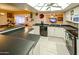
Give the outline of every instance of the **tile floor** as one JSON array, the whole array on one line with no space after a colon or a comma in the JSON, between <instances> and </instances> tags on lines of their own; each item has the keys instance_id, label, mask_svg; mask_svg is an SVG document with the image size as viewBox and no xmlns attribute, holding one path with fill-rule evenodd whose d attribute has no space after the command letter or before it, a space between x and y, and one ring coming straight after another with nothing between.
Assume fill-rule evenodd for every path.
<instances>
[{"instance_id":1,"label":"tile floor","mask_svg":"<svg viewBox=\"0 0 79 59\"><path fill-rule=\"evenodd\" d=\"M37 44L31 51L29 54L32 55L69 55L69 53L66 47L65 41L63 39L55 37L45 37L41 36Z\"/></svg>"},{"instance_id":2,"label":"tile floor","mask_svg":"<svg viewBox=\"0 0 79 59\"><path fill-rule=\"evenodd\" d=\"M68 48L67 50L66 44L64 38L62 38L51 36L46 37L40 36L40 38L38 42L35 47L32 47L34 48L30 51L29 55L69 55ZM39 28L35 26L33 31L29 32L31 34L35 34L39 35L39 30L38 32Z\"/></svg>"}]
</instances>

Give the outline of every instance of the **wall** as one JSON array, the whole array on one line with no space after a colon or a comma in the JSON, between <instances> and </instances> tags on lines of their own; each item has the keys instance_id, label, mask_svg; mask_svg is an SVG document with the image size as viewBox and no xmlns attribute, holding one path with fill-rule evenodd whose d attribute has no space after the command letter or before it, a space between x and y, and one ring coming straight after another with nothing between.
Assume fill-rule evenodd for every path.
<instances>
[{"instance_id":1,"label":"wall","mask_svg":"<svg viewBox=\"0 0 79 59\"><path fill-rule=\"evenodd\" d=\"M7 13L3 14L5 15L0 15L0 25L4 25L7 24Z\"/></svg>"},{"instance_id":2,"label":"wall","mask_svg":"<svg viewBox=\"0 0 79 59\"><path fill-rule=\"evenodd\" d=\"M58 21L59 18L57 17L62 17L63 18L63 13L64 12L50 12L52 13L48 12L39 12L37 17L36 18L36 23L40 23L41 21L42 20L45 22L43 23L50 24L52 23L49 21L49 19L52 15L53 16L57 18L57 22L55 23L59 24L62 24L63 22L63 19L62 20L62 21ZM41 20L39 17L40 14L44 14L44 18L42 19Z\"/></svg>"},{"instance_id":3,"label":"wall","mask_svg":"<svg viewBox=\"0 0 79 59\"><path fill-rule=\"evenodd\" d=\"M7 17L7 13L12 13L13 15L12 22L14 18L14 23L15 21L14 16L17 15L27 16L26 15L29 17L31 16L27 15L31 12L27 11L23 11L25 10L19 11L10 11L2 9L0 9L0 13L4 13L4 15L0 15L0 25L6 25L7 23L7 21L9 17Z\"/></svg>"},{"instance_id":4,"label":"wall","mask_svg":"<svg viewBox=\"0 0 79 59\"><path fill-rule=\"evenodd\" d=\"M31 12L32 11L20 9L16 6L11 5L6 3L0 3L0 13L4 13L6 14L2 16L1 14L0 17L0 25L6 25L7 24L7 20L10 18L10 20L14 21L14 14L27 14ZM7 13L12 13L13 17L12 18L8 17L7 18Z\"/></svg>"},{"instance_id":5,"label":"wall","mask_svg":"<svg viewBox=\"0 0 79 59\"><path fill-rule=\"evenodd\" d=\"M71 20L71 12L70 14L71 10L74 10L74 14L78 14L79 12L79 6L76 7L69 10L64 13L64 22L62 23L67 24L75 27L79 27L77 26L79 25L71 22L67 22L70 20Z\"/></svg>"}]
</instances>

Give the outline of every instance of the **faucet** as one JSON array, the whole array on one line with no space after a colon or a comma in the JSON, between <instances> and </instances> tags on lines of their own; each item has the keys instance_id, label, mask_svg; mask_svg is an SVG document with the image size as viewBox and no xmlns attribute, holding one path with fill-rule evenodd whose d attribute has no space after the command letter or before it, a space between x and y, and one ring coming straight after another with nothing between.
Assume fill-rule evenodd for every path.
<instances>
[{"instance_id":1,"label":"faucet","mask_svg":"<svg viewBox=\"0 0 79 59\"><path fill-rule=\"evenodd\" d=\"M42 20L41 23L42 26L44 24Z\"/></svg>"}]
</instances>

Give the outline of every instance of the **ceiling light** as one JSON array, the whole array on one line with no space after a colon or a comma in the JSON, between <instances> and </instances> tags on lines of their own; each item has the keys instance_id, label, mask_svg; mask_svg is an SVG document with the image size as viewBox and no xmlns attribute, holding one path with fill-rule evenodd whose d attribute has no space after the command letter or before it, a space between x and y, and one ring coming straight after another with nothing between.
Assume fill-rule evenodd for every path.
<instances>
[{"instance_id":1,"label":"ceiling light","mask_svg":"<svg viewBox=\"0 0 79 59\"><path fill-rule=\"evenodd\" d=\"M49 10L53 11L58 10L62 10L66 8L69 4L67 3L28 3L29 5L33 7L39 11L51 11Z\"/></svg>"}]
</instances>

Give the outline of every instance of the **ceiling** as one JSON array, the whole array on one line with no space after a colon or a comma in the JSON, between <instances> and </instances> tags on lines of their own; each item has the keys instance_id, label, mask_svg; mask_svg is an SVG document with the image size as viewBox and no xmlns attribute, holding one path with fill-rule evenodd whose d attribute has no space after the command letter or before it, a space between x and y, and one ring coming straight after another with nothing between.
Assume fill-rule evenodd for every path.
<instances>
[{"instance_id":1,"label":"ceiling","mask_svg":"<svg viewBox=\"0 0 79 59\"><path fill-rule=\"evenodd\" d=\"M39 11L53 11L58 10L62 10L71 4L67 3L35 3L37 4L33 3L28 3L29 5L33 7Z\"/></svg>"},{"instance_id":2,"label":"ceiling","mask_svg":"<svg viewBox=\"0 0 79 59\"><path fill-rule=\"evenodd\" d=\"M79 3L72 3L64 9L63 12L65 12L71 9L79 6Z\"/></svg>"},{"instance_id":3,"label":"ceiling","mask_svg":"<svg viewBox=\"0 0 79 59\"><path fill-rule=\"evenodd\" d=\"M32 4L28 3L0 3L0 9L8 10L15 11L26 10L34 12L43 12L41 11L46 12L53 12L51 11L55 12L59 12L57 11L62 12L63 11L64 12L68 10L77 6L79 6L79 3L30 3Z\"/></svg>"},{"instance_id":4,"label":"ceiling","mask_svg":"<svg viewBox=\"0 0 79 59\"><path fill-rule=\"evenodd\" d=\"M10 3L8 4L16 7L18 8L18 9L31 11L33 12L37 12L37 10L31 6L26 3Z\"/></svg>"},{"instance_id":5,"label":"ceiling","mask_svg":"<svg viewBox=\"0 0 79 59\"><path fill-rule=\"evenodd\" d=\"M9 4L4 3L0 3L0 9L11 11L16 11L21 10L17 8L17 7L9 5Z\"/></svg>"},{"instance_id":6,"label":"ceiling","mask_svg":"<svg viewBox=\"0 0 79 59\"><path fill-rule=\"evenodd\" d=\"M31 12L31 10L34 11L36 10L32 10L33 8L26 3L0 3L0 10L11 11L26 11Z\"/></svg>"}]
</instances>

